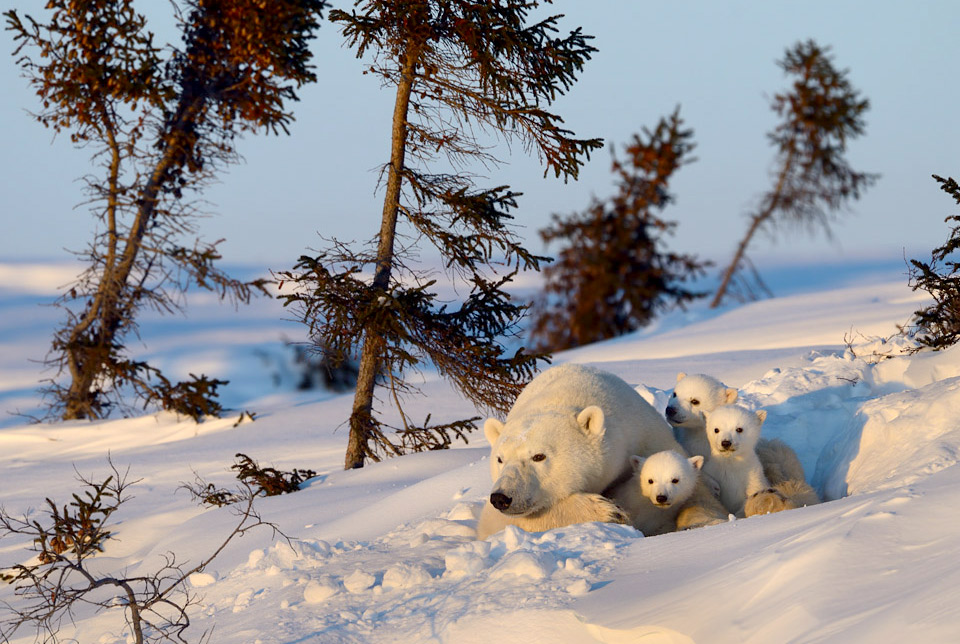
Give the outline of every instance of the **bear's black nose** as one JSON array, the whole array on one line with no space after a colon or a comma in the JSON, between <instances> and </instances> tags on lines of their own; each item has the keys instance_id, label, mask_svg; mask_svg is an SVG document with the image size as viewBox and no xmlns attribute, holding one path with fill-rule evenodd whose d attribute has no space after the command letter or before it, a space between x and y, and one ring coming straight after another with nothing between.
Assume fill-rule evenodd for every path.
<instances>
[{"instance_id":1,"label":"bear's black nose","mask_svg":"<svg viewBox=\"0 0 960 644\"><path fill-rule=\"evenodd\" d=\"M512 499L504 494L499 492L495 492L490 495L490 502L497 510L502 511L510 507Z\"/></svg>"},{"instance_id":2,"label":"bear's black nose","mask_svg":"<svg viewBox=\"0 0 960 644\"><path fill-rule=\"evenodd\" d=\"M730 440L729 439L725 439L721 441L721 447L725 449L729 449L732 444Z\"/></svg>"},{"instance_id":3,"label":"bear's black nose","mask_svg":"<svg viewBox=\"0 0 960 644\"><path fill-rule=\"evenodd\" d=\"M665 495L661 494L656 496L656 500L658 504L665 504L669 498Z\"/></svg>"},{"instance_id":4,"label":"bear's black nose","mask_svg":"<svg viewBox=\"0 0 960 644\"><path fill-rule=\"evenodd\" d=\"M674 408L668 407L667 407L665 411L665 414L667 418L673 418L676 416L677 412Z\"/></svg>"}]
</instances>

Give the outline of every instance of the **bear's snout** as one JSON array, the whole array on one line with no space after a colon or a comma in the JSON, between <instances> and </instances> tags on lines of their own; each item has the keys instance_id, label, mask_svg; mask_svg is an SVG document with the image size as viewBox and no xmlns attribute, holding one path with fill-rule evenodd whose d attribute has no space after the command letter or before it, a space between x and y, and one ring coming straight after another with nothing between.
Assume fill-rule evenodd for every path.
<instances>
[{"instance_id":1,"label":"bear's snout","mask_svg":"<svg viewBox=\"0 0 960 644\"><path fill-rule=\"evenodd\" d=\"M512 498L500 492L493 492L490 496L490 502L498 511L503 511L509 508L512 502Z\"/></svg>"},{"instance_id":2,"label":"bear's snout","mask_svg":"<svg viewBox=\"0 0 960 644\"><path fill-rule=\"evenodd\" d=\"M725 439L721 441L721 447L726 450L730 449L732 445L732 443L729 439Z\"/></svg>"},{"instance_id":3,"label":"bear's snout","mask_svg":"<svg viewBox=\"0 0 960 644\"><path fill-rule=\"evenodd\" d=\"M665 414L668 419L672 419L676 417L678 413L676 409L668 406L665 411Z\"/></svg>"},{"instance_id":4,"label":"bear's snout","mask_svg":"<svg viewBox=\"0 0 960 644\"><path fill-rule=\"evenodd\" d=\"M661 505L666 504L668 500L668 496L663 494L658 494L656 497L656 502Z\"/></svg>"}]
</instances>

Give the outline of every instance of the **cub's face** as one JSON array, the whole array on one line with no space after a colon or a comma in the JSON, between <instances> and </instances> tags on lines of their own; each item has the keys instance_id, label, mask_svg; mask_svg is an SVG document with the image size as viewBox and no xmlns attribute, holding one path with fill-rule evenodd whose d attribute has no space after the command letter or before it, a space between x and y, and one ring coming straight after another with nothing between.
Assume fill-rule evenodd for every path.
<instances>
[{"instance_id":1,"label":"cub's face","mask_svg":"<svg viewBox=\"0 0 960 644\"><path fill-rule=\"evenodd\" d=\"M753 450L760 437L762 423L766 417L766 412L762 410L755 413L738 406L721 407L706 415L706 432L711 449L711 455L720 457L731 456L745 450Z\"/></svg>"},{"instance_id":2,"label":"cub's face","mask_svg":"<svg viewBox=\"0 0 960 644\"><path fill-rule=\"evenodd\" d=\"M718 407L731 404L737 400L737 389L725 387L721 382L709 376L702 374L687 375L680 372L673 394L669 400L665 413L666 420L673 426L696 428L704 426L704 416Z\"/></svg>"},{"instance_id":3,"label":"cub's face","mask_svg":"<svg viewBox=\"0 0 960 644\"><path fill-rule=\"evenodd\" d=\"M652 455L646 459L636 456L631 459L639 479L641 494L650 500L653 505L665 509L687 500L693 492L696 485L698 475L704 461L702 456L687 458L673 451L664 451Z\"/></svg>"}]
</instances>

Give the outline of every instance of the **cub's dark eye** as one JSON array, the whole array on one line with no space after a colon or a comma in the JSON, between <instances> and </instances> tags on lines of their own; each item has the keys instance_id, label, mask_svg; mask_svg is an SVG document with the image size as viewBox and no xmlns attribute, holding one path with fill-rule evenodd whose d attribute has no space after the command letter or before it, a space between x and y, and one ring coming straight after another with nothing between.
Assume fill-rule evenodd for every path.
<instances>
[{"instance_id":1,"label":"cub's dark eye","mask_svg":"<svg viewBox=\"0 0 960 644\"><path fill-rule=\"evenodd\" d=\"M500 464L502 464L502 458L498 456L497 461Z\"/></svg>"},{"instance_id":2,"label":"cub's dark eye","mask_svg":"<svg viewBox=\"0 0 960 644\"><path fill-rule=\"evenodd\" d=\"M648 479L648 484L654 484L654 480L652 479Z\"/></svg>"},{"instance_id":3,"label":"cub's dark eye","mask_svg":"<svg viewBox=\"0 0 960 644\"><path fill-rule=\"evenodd\" d=\"M677 396L678 395L674 392L671 397L672 398L676 398Z\"/></svg>"},{"instance_id":4,"label":"cub's dark eye","mask_svg":"<svg viewBox=\"0 0 960 644\"><path fill-rule=\"evenodd\" d=\"M542 453L537 453L539 454L535 454L532 458L532 461L537 462L541 462L545 460L546 459L546 455Z\"/></svg>"},{"instance_id":5,"label":"cub's dark eye","mask_svg":"<svg viewBox=\"0 0 960 644\"><path fill-rule=\"evenodd\" d=\"M719 428L715 428L714 431L714 433L719 433Z\"/></svg>"},{"instance_id":6,"label":"cub's dark eye","mask_svg":"<svg viewBox=\"0 0 960 644\"><path fill-rule=\"evenodd\" d=\"M691 399L690 401L691 405L698 406L700 403L700 401L696 399Z\"/></svg>"},{"instance_id":7,"label":"cub's dark eye","mask_svg":"<svg viewBox=\"0 0 960 644\"><path fill-rule=\"evenodd\" d=\"M678 478L675 478L671 480L673 484L677 484L679 483L679 479Z\"/></svg>"},{"instance_id":8,"label":"cub's dark eye","mask_svg":"<svg viewBox=\"0 0 960 644\"><path fill-rule=\"evenodd\" d=\"M737 433L741 433L743 432L743 428L741 427L737 427L736 430Z\"/></svg>"}]
</instances>

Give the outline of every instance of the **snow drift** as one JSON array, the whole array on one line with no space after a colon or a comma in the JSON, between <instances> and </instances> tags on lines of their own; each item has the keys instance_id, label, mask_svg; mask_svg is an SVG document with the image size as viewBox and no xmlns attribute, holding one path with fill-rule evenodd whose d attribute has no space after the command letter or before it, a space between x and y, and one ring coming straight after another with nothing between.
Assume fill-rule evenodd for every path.
<instances>
[{"instance_id":1,"label":"snow drift","mask_svg":"<svg viewBox=\"0 0 960 644\"><path fill-rule=\"evenodd\" d=\"M91 423L28 424L12 416L0 431L0 502L11 513L30 513L46 496L64 500L75 486L74 470L95 477L107 472L106 455L142 480L132 490L135 497L113 516L116 538L98 558L105 570L149 572L168 551L195 562L233 525L225 509L199 509L175 489L195 473L220 484L229 484L232 456L240 451L279 468L310 467L320 473L297 494L261 499L259 510L294 539L274 541L268 531L249 533L188 582L201 597L188 638L213 628L211 641L289 644L296 642L647 642L898 641L949 642L960 632L960 522L956 509L960 503L960 350L908 354L901 342L882 342L920 303L898 278L835 290L822 289L714 313L700 309L662 319L654 329L558 356L559 360L591 363L623 376L662 411L678 371L711 373L740 390L743 404L769 411L763 435L782 438L797 450L811 483L830 503L651 539L624 525L582 524L534 535L510 528L486 541L475 540L476 517L490 487L486 447L480 434L466 447L393 459L355 471L341 471L350 396L283 391L265 365L282 363L281 336L297 337L273 301L233 314L210 302L191 303L191 318L147 321L143 333L156 357L190 366L190 354L216 360L215 375L236 381L231 406L259 412L254 423L227 418L198 425L164 414ZM44 276L33 296L3 290L0 371L0 402L8 409L32 410L38 404L30 386L42 374L24 358L43 356L50 318L33 314L48 279ZM81 613L62 633L81 642L122 643L130 638L120 611L93 616ZM434 376L427 376L413 412L438 418L474 415L474 410ZM25 560L25 543L0 542L0 565ZM0 600L14 602L10 587L2 587Z\"/></svg>"}]
</instances>

